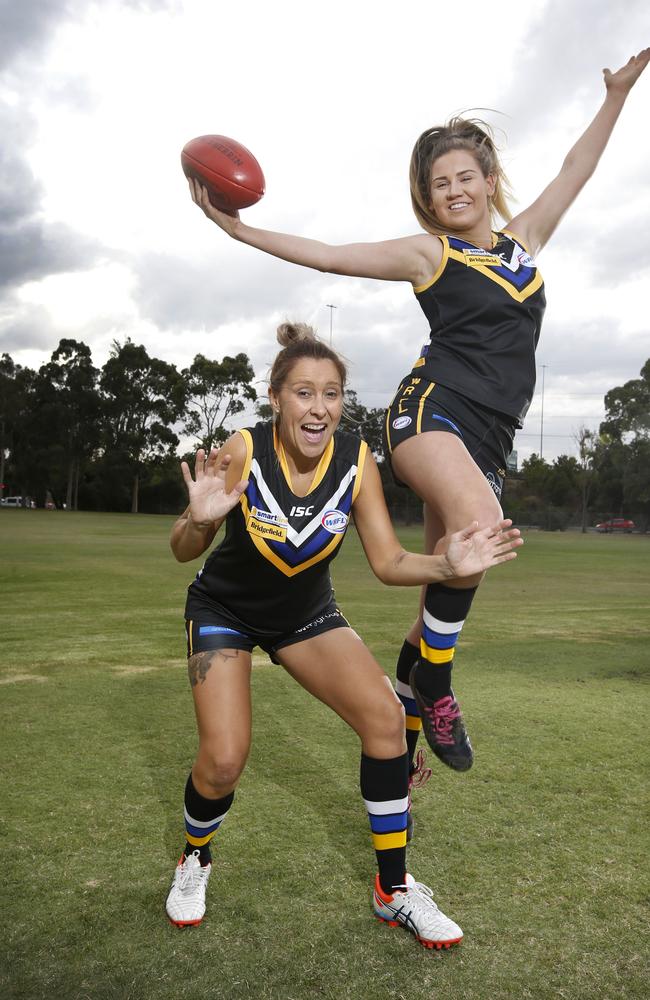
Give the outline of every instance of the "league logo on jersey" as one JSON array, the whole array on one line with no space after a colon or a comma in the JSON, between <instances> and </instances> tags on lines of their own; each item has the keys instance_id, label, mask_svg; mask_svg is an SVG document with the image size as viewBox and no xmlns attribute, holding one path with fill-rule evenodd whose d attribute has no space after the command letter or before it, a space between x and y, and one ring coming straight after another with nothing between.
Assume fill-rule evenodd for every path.
<instances>
[{"instance_id":1,"label":"league logo on jersey","mask_svg":"<svg viewBox=\"0 0 650 1000\"><path fill-rule=\"evenodd\" d=\"M348 516L338 509L325 511L321 519L321 523L324 529L332 534L343 534L346 529L348 521Z\"/></svg>"}]
</instances>

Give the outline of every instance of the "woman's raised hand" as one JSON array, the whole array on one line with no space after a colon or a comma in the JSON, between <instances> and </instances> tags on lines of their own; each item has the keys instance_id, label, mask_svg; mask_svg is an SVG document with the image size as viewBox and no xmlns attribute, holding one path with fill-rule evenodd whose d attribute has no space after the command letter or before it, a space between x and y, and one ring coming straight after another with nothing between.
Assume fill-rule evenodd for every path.
<instances>
[{"instance_id":1,"label":"woman's raised hand","mask_svg":"<svg viewBox=\"0 0 650 1000\"><path fill-rule=\"evenodd\" d=\"M477 521L466 528L452 534L446 556L448 562L454 576L459 577L473 576L501 563L514 559L517 554L514 550L523 544L519 530L511 527L512 523L511 519L504 519L493 527L480 529Z\"/></svg>"},{"instance_id":2,"label":"woman's raised hand","mask_svg":"<svg viewBox=\"0 0 650 1000\"><path fill-rule=\"evenodd\" d=\"M199 449L196 454L193 479L188 463L183 461L180 468L188 491L190 516L195 524L205 526L220 522L236 505L241 495L248 484L246 480L240 480L230 492L226 492L226 473L231 461L230 454L221 454L216 448L212 448L206 459L205 449Z\"/></svg>"},{"instance_id":3,"label":"woman's raised hand","mask_svg":"<svg viewBox=\"0 0 650 1000\"><path fill-rule=\"evenodd\" d=\"M628 93L647 65L650 60L650 48L645 48L637 56L632 56L628 62L618 70L613 73L608 67L603 70L604 81L608 92L619 92L625 95Z\"/></svg>"},{"instance_id":4,"label":"woman's raised hand","mask_svg":"<svg viewBox=\"0 0 650 1000\"><path fill-rule=\"evenodd\" d=\"M232 236L236 225L239 221L239 213L237 212L233 215L226 214L213 206L209 199L207 188L194 178L188 178L188 182L191 196L194 203L200 207L206 216L229 235Z\"/></svg>"}]
</instances>

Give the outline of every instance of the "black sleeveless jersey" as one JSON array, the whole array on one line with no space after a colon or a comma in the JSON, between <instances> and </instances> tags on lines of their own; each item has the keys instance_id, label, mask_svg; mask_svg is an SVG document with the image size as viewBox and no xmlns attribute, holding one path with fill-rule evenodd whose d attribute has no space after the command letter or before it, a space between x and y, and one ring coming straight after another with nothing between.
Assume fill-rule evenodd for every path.
<instances>
[{"instance_id":1,"label":"black sleeveless jersey","mask_svg":"<svg viewBox=\"0 0 650 1000\"><path fill-rule=\"evenodd\" d=\"M349 522L352 506L360 488L367 445L354 435L339 431L334 434L316 470L308 496L297 496L292 492L290 474L282 448L271 423L259 423L253 428L240 431L246 443L247 457L242 476L249 484L238 505L227 515L225 538L210 555L189 589L190 595L199 599L204 596L244 624L268 633L288 633L317 616L333 597L329 563L337 554Z\"/></svg>"},{"instance_id":2,"label":"black sleeveless jersey","mask_svg":"<svg viewBox=\"0 0 650 1000\"><path fill-rule=\"evenodd\" d=\"M413 290L430 324L432 338L413 368L413 373L448 387L485 406L515 418L520 426L531 402L535 384L535 352L546 302L542 278L532 257L510 232L494 233L495 244L491 250L483 249L450 235L441 236L443 255L440 267L430 282Z\"/></svg>"}]
</instances>

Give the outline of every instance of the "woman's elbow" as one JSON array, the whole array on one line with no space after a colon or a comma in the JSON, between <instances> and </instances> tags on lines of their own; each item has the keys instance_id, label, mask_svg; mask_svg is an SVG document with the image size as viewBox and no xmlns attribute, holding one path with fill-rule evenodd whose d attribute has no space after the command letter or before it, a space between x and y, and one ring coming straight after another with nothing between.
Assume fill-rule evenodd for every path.
<instances>
[{"instance_id":1,"label":"woman's elbow","mask_svg":"<svg viewBox=\"0 0 650 1000\"><path fill-rule=\"evenodd\" d=\"M176 560L181 563L188 561L188 557L181 549L176 541L172 539L170 542L170 547L173 555Z\"/></svg>"},{"instance_id":2,"label":"woman's elbow","mask_svg":"<svg viewBox=\"0 0 650 1000\"><path fill-rule=\"evenodd\" d=\"M374 575L384 584L390 586L401 585L399 568L403 558L406 553L402 551L394 556L380 560L375 560L371 565Z\"/></svg>"}]
</instances>

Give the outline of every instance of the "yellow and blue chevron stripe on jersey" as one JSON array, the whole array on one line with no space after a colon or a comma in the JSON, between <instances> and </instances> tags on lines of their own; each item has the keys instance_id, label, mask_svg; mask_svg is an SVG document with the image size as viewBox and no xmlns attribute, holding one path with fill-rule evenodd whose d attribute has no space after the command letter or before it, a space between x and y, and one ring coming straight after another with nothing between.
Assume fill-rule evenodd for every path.
<instances>
[{"instance_id":1,"label":"yellow and blue chevron stripe on jersey","mask_svg":"<svg viewBox=\"0 0 650 1000\"><path fill-rule=\"evenodd\" d=\"M408 796L401 799L378 801L363 799L369 816L373 845L376 850L385 850L404 847L406 846L408 814Z\"/></svg>"},{"instance_id":2,"label":"yellow and blue chevron stripe on jersey","mask_svg":"<svg viewBox=\"0 0 650 1000\"><path fill-rule=\"evenodd\" d=\"M432 286L441 276L448 261L453 260L477 271L498 284L516 300L522 302L539 289L543 283L543 279L532 257L517 237L506 231L493 235L496 241L492 250L486 250L459 238L444 234L439 237L443 246L443 252L441 264L431 280L424 285L416 287L414 291L419 294Z\"/></svg>"},{"instance_id":3,"label":"yellow and blue chevron stripe on jersey","mask_svg":"<svg viewBox=\"0 0 650 1000\"><path fill-rule=\"evenodd\" d=\"M247 466L248 486L240 501L245 522L248 526L254 513L258 525L261 519L265 524L281 526L281 530L264 532L249 530L249 538L263 556L285 575L292 577L331 555L342 542L351 513L352 507L360 488L367 449L365 442L360 442L357 464L352 465L324 502L320 502L305 524L299 529L292 526L271 488L257 459L253 456ZM329 463L321 463L316 471L312 492L321 483ZM328 460L332 453L329 449Z\"/></svg>"},{"instance_id":4,"label":"yellow and blue chevron stripe on jersey","mask_svg":"<svg viewBox=\"0 0 650 1000\"><path fill-rule=\"evenodd\" d=\"M342 541L355 496L355 489L358 467L353 465L336 491L328 500L310 519L305 527L300 531L286 525L286 541L276 541L251 534L250 538L262 554L287 576L293 576L328 556ZM260 467L253 458L249 480L249 487L240 501L247 522L252 507L284 519L284 515L265 482ZM328 513L334 511L340 512L342 526L334 533L322 525Z\"/></svg>"},{"instance_id":5,"label":"yellow and blue chevron stripe on jersey","mask_svg":"<svg viewBox=\"0 0 650 1000\"><path fill-rule=\"evenodd\" d=\"M512 234L498 234L497 242L491 251L482 250L463 240L448 236L450 258L472 267L490 279L496 282L518 301L523 301L540 288L543 281L541 275L528 251L520 244ZM480 260L485 257L485 264Z\"/></svg>"}]
</instances>

